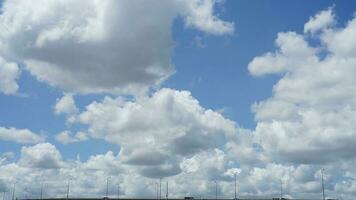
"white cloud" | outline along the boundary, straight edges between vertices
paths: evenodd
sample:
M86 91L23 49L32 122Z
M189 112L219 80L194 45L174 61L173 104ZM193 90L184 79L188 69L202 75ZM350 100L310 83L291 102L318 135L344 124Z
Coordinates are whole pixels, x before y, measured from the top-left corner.
M5 164L3 163L7 163L13 160L15 156L15 153L13 152L3 152L5 153L1 153L0 156L0 165Z
M16 63L10 62L6 62L0 55L0 92L4 93L5 94L10 95L16 94L19 87L17 83L17 79L19 78L20 74L20 70Z
M92 155L87 161L62 160L60 152L51 144L45 143L23 148L19 160L9 163L0 164L0 172L5 188L11 188L13 183L16 182L16 197L27 196L39 197L40 183L44 183L44 197L64 197L67 180L71 179L70 197L101 197L105 194L106 180L110 175L109 192L110 197L116 197L118 184L120 187L121 197L155 197L157 179L148 178L140 175L141 168L126 163L122 160L121 153L115 155L112 151L102 154ZM215 185L213 181L217 180L219 197L228 198L233 197L234 185L232 172L237 172L238 188L238 196L279 196L280 180L282 180L285 196L302 198L309 197L314 198L320 196L320 170L318 166L304 165L295 166L270 163L262 167L246 166L241 169L234 167L233 157L229 157L223 150L215 149L200 152L191 157L183 159L181 165L182 172L174 176L163 179L162 184L169 180L170 197L192 196L206 198L211 198L215 196ZM326 191L328 197L339 197L333 191L336 186L338 191L342 192L342 197L351 197L346 199L352 199L352 189L355 185L353 181L339 182L333 174L339 173L346 175L343 166L338 166L334 169L329 167L325 174ZM150 171L157 172L155 168L146 168L145 171ZM160 170L166 170L168 166L161 166Z
M57 101L54 107L54 110L55 114L59 115L60 114L64 114L71 115L76 113L79 111L75 104L75 102L72 95L70 94L65 94L61 99L57 99Z
M2 12L0 16L0 25L7 28L0 32L0 55L13 61L25 63L27 69L39 80L60 88L67 92L80 93L94 93L98 92L140 94L146 91L149 87L158 85L175 71L170 61L170 55L174 47L174 43L171 37L171 28L174 20L179 16L183 18L188 26L215 35L229 34L233 33L233 23L225 22L213 14L216 1L208 0L182 0L149 2L145 1L116 1L112 0L106 1L87 0L73 1L67 1L44 0L30 3L25 0L17 0L15 1L4 1L2 8Z
M116 193L118 184L120 184L121 197L154 197L156 193L155 183L158 179L147 178L139 175L140 169L123 163L119 155L116 155L110 151L104 154L93 155L88 160L83 162L79 161L61 160L61 156L54 146L47 143L41 144L23 149L19 161L3 165L0 165L0 171L6 187L10 188L14 181L17 181L16 186L18 192L16 196L20 195L35 196L39 196L39 185L35 183L43 182L45 186L44 196L59 197L65 193L64 187L68 179L72 178L71 191L71 196L79 197L100 196L105 195L105 186L106 178L110 175L109 195L113 197ZM212 150L208 152L203 152L194 157L201 168L199 171L192 173L182 173L177 176L165 179L163 181L169 180L171 197L178 197L188 193L197 194L197 191L203 194L210 194L210 180L206 180L207 175L211 180L215 180L214 176L220 173L224 174L229 169L226 155L220 150ZM220 182L219 188L226 190L233 184ZM43 163L62 163L54 166L43 165ZM154 170L150 173L158 172L153 168L146 168L145 171ZM163 166L159 169L165 171L167 166Z
M61 167L61 164L62 160L60 152L56 149L56 147L49 143L41 143L36 145L28 147L22 147L21 152L21 157L19 161L19 162L22 166L34 168L49 169L57 168Z
M329 29L318 35L323 43L320 47L313 48L308 45L307 37L293 32L279 33L276 42L278 50L255 58L249 65L250 73L257 76L274 73L280 74L281 78L274 87L272 98L253 104L253 110L256 114L257 127L253 132L239 128L235 123L216 111L204 108L199 103L189 92L170 89L161 89L150 96L142 96L136 100L127 101L121 98L105 97L102 101L90 103L83 112L79 114L70 95L63 107L59 113L71 113L69 122L88 126L88 137L100 138L120 146L120 152L116 154L110 151L104 154L92 155L87 161L73 160L64 160L56 147L48 143L23 148L19 160L10 162L0 157L0 169L1 179L6 185L0 187L7 188L17 180L19 195L38 196L38 183L43 181L46 185L45 196L52 197L63 197L67 179L72 178L71 195L76 196L96 197L105 194L106 177L111 176L109 192L113 198L119 184L122 197L155 197L156 191L155 185L158 177L164 176L163 182L169 180L170 190L170 197L190 196L212 198L215 194L214 180L218 181L219 197L233 197L233 172L240 172L237 176L239 197L255 195L279 196L280 180L282 180L285 196L297 198L320 197L320 172L321 164L327 169L325 178L327 197L333 198L354 199L356 184L354 131L356 104L354 81L355 73L355 58L352 34L354 30L353 19L344 29ZM35 45L46 45L63 36L56 29L44 34ZM63 142L73 142L85 137L81 134L77 136L69 132L64 132L57 135L56 139ZM195 22L189 26L206 26ZM318 56L319 52L325 53L325 59ZM36 17L40 17L41 12L36 12Z
M179 164L182 158L191 156L202 151L217 148L223 148L229 138L237 141L238 133L238 129L232 121L223 117L220 113L201 107L198 101L192 97L190 93L186 91L177 91L170 89L161 89L149 97L144 97L135 101L125 101L120 98L114 99L106 96L102 102L94 102L87 106L85 111L77 115L72 122L84 124L89 126L87 133L92 137L105 139L108 142L120 145L123 149L121 155L124 162L128 164L135 165L141 169L140 172L146 176L156 176L155 174L162 173L167 175L172 175L180 173ZM131 138L141 138L135 141Z
M219 35L228 34L232 34L234 31L234 23L222 21L216 16L214 16L214 5L219 2L221 3L223 1L215 0L207 0L205 1L199 0L197 1L187 1L186 7L187 7L185 15L185 22L187 27L194 27L202 31L213 34Z
M318 58L315 56L316 50L308 45L302 36L294 32L287 32L285 33L279 33L275 42L279 50L274 53L267 53L262 56L256 57L249 63L248 68L252 75L257 76L268 74L277 74L281 73L298 68L298 66L305 64L306 61L312 63L317 62Z
M44 141L44 138L41 136L27 129L19 129L11 127L10 128L0 127L0 140L9 141L24 144L32 144L39 143Z
M87 133L81 132L77 132L73 137L69 131L63 131L55 136L55 139L59 142L64 143L62 144L67 144L79 142L87 140L88 138L86 134Z
M314 34L319 31L325 30L325 29L330 27L335 24L335 16L333 12L333 7L331 7L326 10L324 10L318 13L313 17L310 17L309 21L304 25L304 33L310 33Z
M257 122L255 133L258 140L267 154L275 159L297 163L324 163L347 159L356 159L356 144L354 140L356 136L355 128L356 116L356 98L355 75L356 55L354 51L356 44L353 32L356 32L356 19L352 19L343 29L330 28L316 37L327 45L321 45L315 48L310 47L304 36L293 33L279 33L277 39L278 49L276 53L269 53L253 59L249 66L250 74L259 75L278 72L282 74L281 79L274 85L272 97L254 104L252 109L256 113L255 118ZM332 13L330 9L324 12ZM319 13L314 19L319 19ZM323 57L318 56L321 51Z
M333 29L328 31L324 33L321 37L322 42L326 44L327 48L327 50L334 54L338 57L348 60L348 59L355 58L354 57L356 53L356 39L354 36L356 33L356 18L354 18L348 22L345 28L337 29Z

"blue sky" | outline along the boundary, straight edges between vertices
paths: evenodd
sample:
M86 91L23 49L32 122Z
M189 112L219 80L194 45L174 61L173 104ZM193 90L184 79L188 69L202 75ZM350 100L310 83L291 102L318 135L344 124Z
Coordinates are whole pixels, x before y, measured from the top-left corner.
M219 114L239 132L247 131L254 135L260 135L259 139L238 139L238 141L249 141L248 146L256 146L256 142L264 140L264 137L275 137L267 133L277 131L276 126L263 127L272 121L283 121L276 115L265 112L265 105L253 112L252 105L259 102L265 102L269 99L274 102L280 102L279 97L286 94L282 92L271 92L281 79L287 79L289 75L300 78L295 70L284 69L283 73L268 72L263 76L254 75L249 66L256 57L266 55L266 52L277 52L279 48L275 41L279 33L292 31L303 36L311 47L320 48L327 56L337 55L339 49L335 50L319 41L319 37L305 32L305 24L318 13L324 10L328 10L333 13L335 24L330 23L333 31L342 30L347 26L347 22L353 19L356 5L353 1L255 1L236 1L214 2L211 8L215 19L234 24L233 33L225 32L219 33L217 29L210 29L196 22L187 23L187 17L195 16L193 11L174 11L184 13L177 17L173 17L170 26L160 29L167 31L170 35L171 43L163 48L167 48L168 56L162 62L168 60L176 71L158 84L147 84L148 90L145 94L148 99L159 92L163 87L176 91L189 91L193 99L197 100L204 111L210 109ZM104 98L118 99L123 98L125 102L136 102L135 92L120 92L126 90L122 85L114 85L119 92L83 92L82 88L71 90L70 86L50 80L51 76L46 79L33 67L27 67L29 58L39 59L38 55L32 52L21 53L16 44L15 40L24 41L24 46L30 34L39 34L48 27L44 25L33 29L33 33L26 34L26 32L10 35L7 40L0 41L11 46L10 50L6 49L0 51L1 55L7 63L16 63L22 74L16 79L19 89L11 94L0 92L0 127L22 129L27 129L43 137L60 152L63 161L76 159L78 154L84 163L90 156L104 154L109 151L119 154L122 144L109 136L101 134L96 122L84 122L78 116L87 111L86 106L95 102L102 102ZM243 162L252 169L258 166L265 170L272 168L266 162L279 164L286 168L306 165L316 171L324 162L334 174L330 175L330 193L340 187L335 180L350 180L351 188L356 185L354 175L340 175L338 169L325 157L313 164L308 159L298 154L304 150L302 146L296 153L289 154L291 149L272 149L269 155L249 155L264 162L238 161L233 166L244 166ZM298 105L303 113L311 105L325 105L329 108L346 108L354 102L333 101L339 97L330 97L334 103L324 102L322 96L317 101L304 97L302 101L292 100L288 103ZM73 95L75 105L79 111L75 113L79 122L69 123L70 113L54 114L55 107L65 93ZM0 154L15 152L11 162L20 163L24 146L34 146L0 138ZM88 138L83 141L66 144L56 139L56 135L64 131L74 133L78 131L86 132ZM342 162L350 158L355 159L350 155L355 154L352 144L346 143L349 151L338 147L319 150L324 153L340 150L342 153L330 153L330 157L348 154ZM2 19L1 23L8 28L0 28L7 33L16 22L11 24ZM314 144L328 144L305 135L305 141L310 141ZM113 39L113 49L123 45L122 41ZM316 190L314 185L304 191L315 196ZM345 188L345 199L356 193ZM61 39L52 44L61 51L62 46ZM6 8L1 15L17 16ZM171 17L162 5L162 16ZM319 133L333 138L331 133L325 130ZM340 128L330 127L340 131L348 132L349 128ZM313 131L317 128L305 131L315 134L318 139L320 134ZM120 25L117 34L128 34L120 31L125 25ZM281 112L288 109L278 107L274 109ZM34 21L28 21L29 25L38 26ZM135 59L128 58L121 63L130 62ZM153 45L160 39L153 36ZM291 136L290 141L298 144L297 140ZM220 147L227 155L227 146ZM253 193L249 188L245 188L246 194ZM352 130L349 134L351 138L356 139ZM27 9L25 6L19 5L17 9ZM268 144L262 152L269 152ZM309 102L308 107L302 108L305 102ZM353 52L347 56L355 59ZM325 115L333 113L322 110ZM161 48L161 43L157 42L157 48ZM131 156L124 152L122 157ZM304 154L308 154L308 148L305 148ZM261 193L271 191L260 189ZM118 59L118 69L122 65ZM225 131L220 128L217 134ZM314 178L310 185L316 184ZM349 45L354 41L351 36ZM191 158L195 155L190 155L184 158ZM331 88L338 88L335 83ZM353 92L347 89L346 94ZM183 161L179 161L181 169ZM266 133L258 132L265 129ZM8 3L0 1L1 5ZM97 74L99 80L102 74ZM142 120L134 123L141 124ZM56 53L49 55L56 57ZM147 138L151 134L147 131ZM258 146L265 146L261 142ZM143 24L138 27L147 27ZM125 75L124 71L118 72ZM317 152L311 151L310 155ZM352 165L348 162L345 166ZM155 108L161 110L167 108ZM139 21L143 18L134 19ZM53 7L43 7L48 9ZM102 57L98 57L99 62Z

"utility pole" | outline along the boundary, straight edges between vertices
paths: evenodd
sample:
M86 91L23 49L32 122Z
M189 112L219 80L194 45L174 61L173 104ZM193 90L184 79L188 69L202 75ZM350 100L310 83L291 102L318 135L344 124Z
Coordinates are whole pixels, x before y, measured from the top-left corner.
M26 185L23 192L25 193L24 197L25 195L25 199L28 199L28 187Z
M43 198L43 183L41 183L40 195L40 199L42 200Z
M321 176L322 186L322 190L323 200L325 200L325 196L324 185L324 168L322 168L321 171Z
M159 199L161 200L161 186L162 178L160 178L159 181Z
M3 194L3 200L5 200L6 191L4 191Z
M218 190L217 181L213 181L215 182L215 199L217 200L218 198Z
M283 198L283 186L282 179L280 179L280 199L282 200Z
M156 199L159 200L159 183L157 182L155 182L156 188Z
M235 172L234 177L234 199L237 200L237 175Z
M68 179L67 185L67 189L66 198L68 200L69 198L70 187L70 183L71 179Z
M120 197L120 185L118 185L118 200Z
M16 183L14 183L13 187L12 196L12 200L15 200L15 195Z
M168 186L168 181L167 179L166 186L166 199L168 200L168 195L169 191Z
M107 177L106 184L106 198L108 198L109 190L109 181L110 177Z

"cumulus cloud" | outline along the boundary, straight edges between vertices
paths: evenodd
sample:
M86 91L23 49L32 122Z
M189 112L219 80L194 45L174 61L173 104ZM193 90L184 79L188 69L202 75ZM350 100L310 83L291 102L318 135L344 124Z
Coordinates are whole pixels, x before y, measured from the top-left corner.
M338 29L334 29L327 31L323 34L319 37L321 37L321 41L327 46L327 50L331 52L333 54L341 59L342 58L346 60L353 59L356 53L356 39L354 36L356 33L356 20L354 17L352 20L348 21L347 25L345 27Z
M354 84L356 57L354 51L356 47L355 37L350 34L356 31L356 19L354 18L342 29L331 28L317 36L323 44L315 48L310 47L306 37L293 32L279 33L276 42L279 49L274 53L269 53L253 59L249 66L250 74L256 75L280 72L282 76L273 88L273 96L263 101L254 104L252 109L256 113L255 118L257 122L255 133L263 148L271 156L286 161L298 163L323 163L346 159L355 159L356 151L354 138L356 137L355 126L356 114L356 88ZM326 13L331 14L333 10L329 9L318 14L310 20L319 21L320 17ZM318 52L322 52L326 56L320 57Z
M271 53L267 53L260 57L256 57L249 63L248 68L250 73L255 76L259 76L269 74L276 74L283 73L287 71L292 70L296 68L300 65L305 64L305 58L309 63L317 62L318 59L315 54L317 50L309 46L302 36L294 32L286 32L284 33L279 33L275 42L278 48L278 51Z
M18 143L23 144L32 144L39 143L44 141L44 138L41 136L27 129L19 129L11 127L9 128L4 127L0 127L0 140L9 141Z
M58 115L61 114L65 114L69 115L77 113L79 111L75 104L75 102L72 95L70 94L65 94L62 98L58 99L54 107L54 113Z
M22 148L19 160L0 164L1 179L4 184L3 188L11 188L12 184L16 181L17 197L26 196L39 196L39 183L44 183L44 196L53 197L64 197L67 180L71 179L71 197L100 197L105 194L107 177L109 177L109 196L116 197L117 188L120 184L120 197L155 197L159 175L166 173L172 173L171 167L182 170L174 176L164 178L163 183L169 181L170 197L179 197L190 195L205 198L212 198L215 194L215 185L214 181L218 181L218 192L220 197L227 198L233 197L234 186L233 175L237 174L239 197L254 196L267 196L274 197L279 196L280 181L282 181L286 197L310 197L314 198L320 196L320 170L318 166L312 165L286 165L271 163L261 167L250 166L241 168L237 168L234 162L234 158L229 156L223 149L213 149L197 153L193 156L184 158L180 163L179 168L169 165L164 165L159 168L142 168L126 163L121 156L121 151L118 155L110 151L103 154L91 155L87 161L74 160L64 160L56 147L48 143L44 143ZM336 190L345 192L339 197L350 197L351 191L355 183L350 180L346 182L337 182L337 177L333 175L337 173L348 174L341 169L329 167L325 175L327 197L335 197L334 186L338 186ZM142 170L150 176L141 176Z
M214 15L214 5L220 1L216 0L211 0L203 1L187 1L185 12L185 23L187 27L194 27L202 31L213 34L219 35L228 34L232 34L234 31L234 23L223 21L218 18L218 17Z
M61 166L62 158L61 160L61 155L57 149L56 148L56 147L49 143L41 143L36 145L28 147L22 147L21 152L21 158L19 162L22 166L33 168L48 169L58 168Z
M335 16L333 12L333 7L331 7L326 10L324 10L318 13L313 17L310 17L309 21L304 25L304 33L311 33L313 34L319 31L321 31L335 24Z
M78 132L73 135L68 131L63 131L55 136L55 139L59 142L63 144L67 144L79 142L84 141L88 139L87 134L83 132Z
M20 70L17 64L12 62L7 62L0 56L0 92L1 92L7 95L11 95L16 94L19 87L17 83L17 79L19 78L20 74Z
M190 93L186 91L178 91L170 89L161 89L149 97L144 97L135 101L124 101L121 97L114 99L106 96L102 102L94 102L87 106L86 110L76 116L72 122L88 125L88 133L91 137L104 139L108 142L120 145L123 149L121 156L126 163L134 165L140 165L143 169L140 171L147 176L153 176L158 173L156 170L164 171L169 170L163 174L170 174L181 173L177 167L180 161L183 157L188 157L200 152L216 148L223 148L228 139L236 139L238 135L238 129L234 122L223 117L220 113L201 107L198 101L192 97ZM133 137L142 139L133 140Z
M95 93L99 92L139 94L145 91L150 87L158 85L175 71L170 58L174 43L171 37L171 27L174 20L181 16L188 27L194 28L207 33L216 35L231 34L234 28L233 23L223 21L214 14L216 0L182 0L149 2L145 1L93 1L37 1L33 3L23 0L15 1L5 1L2 6L2 12L0 16L0 25L5 28L0 34L0 55L14 62L24 62L27 70L39 80L60 88L67 92L82 93ZM12 84L13 86L9 88L8 93L16 91L16 84ZM15 79L10 76L9 80Z
M43 143L22 148L20 158L16 161L9 161L0 156L0 174L6 189L16 181L22 195L38 196L39 189L36 183L44 182L46 186L45 196L56 197L63 197L66 182L71 179L73 183L71 190L72 196L91 197L105 195L105 181L110 176L109 194L113 197L119 185L122 197L155 197L158 178L164 177L163 181L169 181L171 197L190 196L212 198L215 194L215 185L214 181L218 181L218 192L221 197L233 197L233 174L237 173L239 197L250 196L279 196L281 181L287 197L303 198L308 197L315 198L321 196L320 173L321 164L327 169L325 177L327 197L333 198L354 199L356 184L354 130L355 118L355 88L353 84L355 75L354 32L355 18L343 28L336 29L329 25L325 25L307 29L319 32L316 36L323 43L317 47L310 47L307 36L293 32L279 33L276 40L277 51L265 54L252 60L248 67L252 75L280 74L281 78L273 88L273 94L270 98L252 105L258 127L253 131L241 129L233 121L226 118L219 112L202 107L197 100L189 92L170 89L161 89L149 96L143 96L129 101L120 97L106 97L100 101L90 103L81 113L77 110L72 96L67 94L56 103L60 105L58 113L67 114L70 123L87 126L87 137L99 138L120 146L120 152L116 154L110 151L106 153L93 155L86 161L62 159L62 155L53 144ZM33 36L35 42L27 44L40 48L57 47L57 40L73 42L73 37L84 43L93 37L99 35L98 41L106 37L107 31L99 34L78 29L72 31L69 21L63 20L61 29L71 31L62 36L62 30L48 29L46 33L35 27L28 27L30 32L34 29L42 33L42 37ZM179 13L185 21L187 27L192 27L218 34L209 24L217 21L207 7L213 9L215 1L196 3L180 1L179 10L200 5L198 17L206 14L209 23L200 22L196 16L187 17L189 12ZM72 87L81 92L106 91L113 88L123 91L126 86L114 84L102 86L100 73L94 73L99 86L106 89L82 90L87 86L80 80L80 87ZM66 131L56 136L57 140L63 143L78 142L82 136ZM65 68L51 66L59 64L50 60L49 69L64 70ZM41 12L32 12L41 27ZM126 10L139 7L133 3L125 2ZM89 20L84 23L94 27L100 24ZM144 9L141 13L152 12L156 14L157 10ZM123 12L123 20L131 13ZM110 2L108 7L118 8ZM167 9L172 2L165 2ZM53 6L52 2L46 1L47 5ZM29 56L25 49L23 57ZM58 12L50 13L58 17ZM318 20L317 15L310 20ZM151 16L146 24L150 25ZM84 17L88 14L80 11ZM320 57L320 52L326 56ZM80 17L78 24L82 24ZM52 82L53 85L62 86Z
M22 191L16 195L38 196L38 184L33 184L42 182L45 185L44 196L60 197L66 192L63 189L68 179L72 179L71 190L71 196L84 197L102 196L105 192L105 184L107 177L110 177L109 193L110 197L116 195L117 187L120 184L120 192L122 197L154 197L156 194L156 185L159 175L172 172L170 166L178 170L180 169L174 166L165 165L158 168L148 168L140 169L124 163L119 156L110 151L104 154L93 155L87 160L83 162L79 161L62 160L59 152L53 145L46 143L23 148L19 161L11 163L0 165L0 171L5 184L4 187L9 187L16 181L17 191ZM170 185L170 196L177 197L190 193L195 194L198 192L209 194L211 184L211 180L215 180L214 175L220 172L223 174L230 169L231 163L225 162L228 158L223 151L215 149L208 152L202 152L198 154L191 159L198 163L200 170L193 172L182 172L175 176L163 180L164 182L168 180ZM230 189L231 183L223 183L218 187L222 190L226 190ZM151 176L150 178L138 174L141 170ZM50 160L52 161L48 163L62 163L55 165L43 165ZM206 176L210 176L210 180L206 180ZM151 178L157 178L156 180ZM155 176L151 175L158 174Z
M109 195L116 193L117 185L120 185L121 195L126 197L133 196L146 197L155 195L156 191L155 180L142 176L138 176L138 173L141 169L133 167L124 163L119 156L110 151L104 154L93 155L87 160L83 162L77 161L62 160L59 151L52 145L48 143L44 143L28 147L22 149L19 161L0 165L0 171L5 184L4 187L8 187L17 180L22 180L17 182L17 190L21 191L20 195L24 195L35 196L40 195L36 192L37 184L41 182L45 184L44 195L60 197L63 194L62 185L65 185L68 179L72 179L71 196L100 196L105 193L105 186L106 178L110 177ZM222 170L223 173L226 168L226 156L221 150L213 150L209 153L202 153L200 156L194 157L202 168L199 172L187 174L183 173L169 180L172 187L170 195L175 196L184 194L188 189L192 191L200 184L192 185L185 183L192 176L201 177L193 180L204 182L204 176L198 175L202 171L207 174L211 171ZM171 173L170 166L162 166L159 168L146 168L141 170L151 175L157 173L157 177L164 172ZM210 166L213 162L217 167ZM207 172L206 167L210 167Z

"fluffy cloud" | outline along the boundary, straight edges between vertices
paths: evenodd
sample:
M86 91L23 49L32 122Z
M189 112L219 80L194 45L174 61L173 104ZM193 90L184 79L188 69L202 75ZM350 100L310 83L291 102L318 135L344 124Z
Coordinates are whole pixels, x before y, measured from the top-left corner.
M256 76L277 73L282 77L273 88L273 96L252 106L258 126L253 132L239 128L234 122L226 118L218 112L204 108L198 102L189 92L170 89L161 89L150 96L143 96L129 101L120 97L105 97L102 101L90 103L82 113L77 110L71 95L66 95L57 102L59 113L67 114L70 123L87 126L88 137L99 138L120 146L120 152L116 154L110 151L104 154L92 155L87 161L75 160L64 160L55 145L44 143L22 148L20 158L16 161L11 161L3 156L0 157L0 189L8 189L16 181L19 193L15 196L39 196L39 183L45 183L45 197L64 197L66 182L71 179L71 196L100 197L105 194L106 177L110 177L109 195L113 197L119 185L121 197L155 197L158 178L163 177L163 182L169 181L170 197L190 196L212 198L215 194L215 181L217 181L219 197L233 197L233 174L238 171L238 197L251 196L278 196L281 180L287 197L303 198L307 197L318 198L321 192L320 177L321 164L327 169L325 177L327 197L336 197L344 199L354 199L356 183L354 131L356 102L354 82L355 72L355 45L354 36L356 20L351 20L343 29L332 28L330 20L321 20L320 13L311 18L305 36L294 32L279 33L276 40L278 50L255 58L249 65L250 73ZM75 38L84 43L99 35L98 42L102 42L101 33L105 41L107 32L99 33L78 29L72 30L72 20L63 19L59 30L54 30L48 25L45 34L38 28L43 26L42 16L44 11L32 13L39 27L28 27L30 33L41 33L41 37L29 34L36 41L27 45L33 45L42 50L50 47L54 50L60 38L65 48ZM176 4L180 14L184 19L187 27L192 27L215 34L222 34L210 24L219 23L226 27L230 27L211 15L215 1L186 2L181 1ZM118 91L131 90L132 83L109 85L100 85L104 79L94 66L89 66L94 68L95 79L102 89L84 90L88 85L79 78L78 82L81 87L73 87L76 91L85 92L107 91L111 88ZM59 142L66 143L80 141L83 135L63 132L55 137ZM310 36L319 38L322 45L312 48L307 41ZM89 20L82 23L80 16L78 23L91 30L89 26L96 26L100 24ZM127 12L138 6L131 2L121 1L125 3ZM64 70L66 67L53 67L57 61L50 60L49 69ZM149 7L154 10L144 9L140 13L151 12L161 16L155 8ZM197 8L196 16L188 13L187 8ZM125 20L131 13L123 12L121 19ZM149 16L145 24L152 25L150 20L157 20ZM141 27L139 23L130 25L130 29ZM26 22L29 13L20 13ZM44 6L56 6L50 1L46 1ZM63 9L71 19L71 10ZM221 28L223 33L231 33L231 26L227 31ZM173 1L162 3L168 8ZM173 17L169 20L161 19L170 25ZM79 11L85 18L89 13ZM117 8L108 1L108 7ZM63 86L52 81L52 84L64 88ZM48 57L40 59L52 59L48 50ZM172 10L165 10L168 17ZM25 49L23 57L29 56ZM71 84L69 80L60 84ZM70 54L77 55L74 49ZM54 18L59 13L53 12ZM64 29L66 34L62 35Z
M40 183L44 183L44 197L63 197L66 192L66 182L71 179L70 196L75 197L100 197L105 194L107 177L109 177L109 196L116 197L118 185L119 186L121 197L155 197L158 179L154 179L139 175L140 169L126 163L122 159L120 154L115 154L110 151L104 154L93 155L86 161L74 160L62 160L59 151L52 145L48 143L22 148L19 161L10 163L0 164L1 182L8 193L16 181L16 196L20 198L26 196L39 197ZM205 198L213 198L215 194L215 180L218 180L218 197L231 198L234 194L233 172L237 172L238 188L238 196L269 196L274 197L279 196L280 181L282 181L285 197L307 197L315 198L319 197L321 189L320 182L320 170L318 166L306 165L293 166L270 163L262 167L251 167L241 170L234 166L233 160L224 151L217 149L213 149L198 153L191 157L183 159L180 165L182 172L174 176L163 179L162 191L165 192L165 182L169 180L169 197L180 197L189 195ZM331 168L325 175L327 197L342 197L346 199L350 199L355 183L350 180L346 182L334 182L338 179L331 174L341 173ZM334 186L341 194L333 194ZM57 163L51 166L43 163ZM152 167L145 170L158 170Z
M20 70L16 63L10 62L6 62L0 55L0 92L1 92L8 95L11 94L16 94L19 87L16 81L19 78L20 74Z
M64 144L68 144L73 143L84 141L88 139L86 133L82 132L77 132L73 137L69 131L63 131L55 136L55 139L59 142Z
M281 159L271 155L269 150L265 144L266 139L259 140L260 133L238 128L234 122L227 119L217 112L201 107L198 101L192 97L189 92L169 89L161 89L151 96L131 101L120 98L105 97L101 102L94 102L87 106L84 111L74 116L72 123L77 123L88 125L88 133L91 137L104 139L108 142L120 145L121 149L120 153L116 156L111 153L105 155L97 155L88 160L82 169L98 171L105 169L106 173L119 175L122 181L121 187L125 185L125 195L144 196L155 195L155 184L152 179L164 177L175 191L171 191L171 196L180 196L184 195L214 197L214 181L218 181L218 194L225 197L233 196L233 173L238 171L239 191L239 196L279 196L280 180L282 179L286 196L293 197L318 197L320 190L320 166L311 164L294 165L286 163L275 164ZM331 197L335 196L334 189L337 182L335 177L326 177L327 191ZM327 165L329 173L346 175L349 171L347 167L340 169L333 169L334 165ZM110 163L94 161L109 156ZM137 186L134 181L139 181L150 186ZM118 169L114 173L112 169ZM270 184L266 185L267 180Z
M149 2L145 1L116 1L112 0L106 1L87 0L75 1L38 1L30 3L24 0L17 0L13 1L5 1L2 6L2 12L0 16L0 26L5 27L0 34L0 55L14 62L24 62L26 67L37 79L58 87L68 92L83 93L103 92L112 93L141 93L145 91L151 86L157 86L175 71L170 61L170 56L174 45L171 35L171 27L174 20L181 15L187 27L192 27L207 33L216 35L231 34L234 28L233 23L222 21L214 14L215 0L182 0ZM13 85L8 92L16 91L16 84Z
M356 52L356 39L354 36L356 33L356 19L354 18L347 23L346 27L339 29L330 29L325 31L320 37L321 37L321 41L327 46L327 50L329 51L336 56L341 59L349 60L353 60L355 56Z
M41 136L27 129L19 129L11 127L10 128L0 127L0 140L16 142L16 143L27 144L32 144L39 143L44 141L44 138Z
M304 25L304 33L308 33L308 32L313 34L317 32L327 28L335 24L335 16L333 12L333 8L331 6L329 9L321 11L313 17L310 18L308 22Z
M116 194L117 186L120 185L121 196L128 197L132 196L145 197L156 195L156 180L137 175L138 169L129 164L125 164L119 156L110 151L105 154L92 155L87 161L82 162L78 160L74 161L63 161L59 152L52 144L45 143L23 148L21 152L21 156L18 162L11 163L0 165L0 170L5 188L9 188L15 181L17 185L17 197L22 196L38 196L40 187L36 183L44 182L44 196L61 197L65 192L65 185L69 178L72 180L71 189L71 196L102 196L105 192L106 178L110 177L109 195ZM180 196L190 192L195 194L198 191L203 193L209 191L210 181L204 180L207 175L213 180L216 173L222 173L226 171L231 163L226 162L227 158L223 151L214 149L208 152L202 152L191 158L191 162L196 162L200 169L197 171L183 172L176 176L165 180L170 180L170 196ZM203 187L199 184L187 184L191 181L203 183ZM154 168L148 168L144 171L158 170ZM165 166L162 166L161 170L165 170ZM223 184L219 187L223 188Z
M308 35L300 35L293 32L279 33L276 42L279 49L274 53L268 53L254 59L248 66L252 75L260 75L271 73L281 73L282 77L273 88L273 96L266 100L257 103L253 106L253 110L256 114L257 125L255 133L264 150L277 159L298 163L323 163L346 159L355 159L356 151L356 144L354 140L356 136L355 128L356 116L356 88L354 84L356 73L355 67L356 63L356 40L352 33L356 32L356 17L343 28L329 28L316 36L323 44L313 49L308 43ZM331 24L321 20L325 14L331 17L330 22L334 20L331 8L318 14L306 24L307 30L316 30ZM316 25L323 22L322 26Z
M10 188L15 181L17 185L17 197L26 196L39 196L39 183L44 183L44 196L61 197L65 192L65 186L68 179L72 179L71 190L71 196L82 197L97 196L101 196L105 194L106 177L110 177L109 193L110 197L116 195L118 185L120 185L120 192L122 197L155 197L157 180L141 176L137 173L140 169L134 167L122 161L120 155L116 155L110 151L104 154L93 155L86 161L65 161L61 159L61 155L53 145L46 143L24 148L21 152L21 156L18 162L11 163L0 165L0 171L2 175L1 180L4 180L4 188ZM170 178L164 179L163 183L168 180L170 187L170 196L176 197L188 194L210 194L212 184L212 180L217 180L214 176L218 176L231 169L231 163L227 162L226 154L223 151L215 149L208 152L202 152L191 158L190 161L184 161L185 165L189 162L195 162L200 170L192 171L185 171L178 175ZM219 184L220 189L226 191L231 188L232 184L228 182ZM61 164L52 166L43 165L44 160L51 160ZM152 170L156 172L157 168L148 168L144 171ZM165 166L162 166L161 170L165 170ZM208 175L210 180L205 180ZM228 174L226 178L232 178ZM165 187L162 187L163 192Z
M170 89L161 89L149 97L144 97L135 101L125 101L121 98L114 99L106 96L102 102L94 102L87 106L85 111L77 115L72 122L84 124L89 126L88 133L91 137L104 139L108 142L120 145L123 149L121 154L123 161L129 164L138 166L143 169L140 172L146 176L157 176L154 174L161 174L172 175L180 173L179 164L182 158L191 156L202 151L210 150L216 148L223 148L229 139L237 140L238 134L238 129L234 122L225 118L220 114L214 111L202 108L197 100L193 98L189 92L185 91L177 91ZM141 138L134 140L131 138Z
M60 114L65 114L69 115L74 114L78 112L78 108L76 106L72 95L70 94L65 94L61 99L57 99L57 101L54 107L54 110L55 114L59 115Z
M200 1L187 1L186 5L186 9L184 9L184 13L186 26L190 27L194 27L202 31L213 34L219 35L228 34L232 34L234 30L234 24L230 22L226 22L221 20L216 16L214 16L213 9L215 4L220 1L214 0L210 0L204 1L198 0Z
M256 57L249 63L248 68L251 74L255 76L259 76L269 74L275 74L282 73L298 68L298 66L303 65L307 62L314 63L318 60L315 54L316 50L309 46L302 36L294 32L288 32L284 33L279 33L275 42L279 49L279 50L273 53L267 53L260 57Z
M34 168L48 169L59 168L61 165L61 156L59 152L56 148L56 147L49 143L41 143L36 145L28 147L22 147L21 152L21 158L19 162L22 166Z

